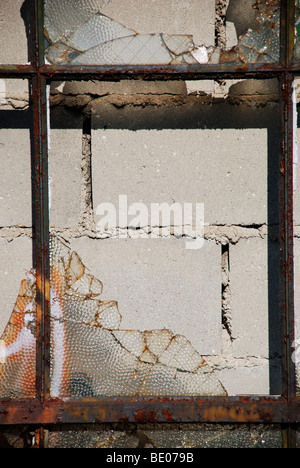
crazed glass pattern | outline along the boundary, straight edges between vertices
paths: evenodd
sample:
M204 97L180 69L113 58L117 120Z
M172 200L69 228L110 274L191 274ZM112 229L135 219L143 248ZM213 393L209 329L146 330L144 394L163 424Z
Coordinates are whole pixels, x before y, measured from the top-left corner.
M121 330L121 318L116 301L101 301L102 283L92 275L83 264L76 252L72 252L67 245L55 236L51 236L50 260L51 282L51 361L50 366L51 388L51 397L128 396L145 395L183 396L188 395L227 395L226 391L208 364L196 351L186 337L174 334L168 329L143 331L135 330ZM35 318L35 272L29 272L26 279L22 282L20 292L10 319L1 339L0 358L0 397L33 397L35 386L36 323Z
M36 286L35 275L33 271L26 273L26 279L22 280L18 296L9 321L4 331L0 341L0 397L16 397L20 398L25 397L34 397L35 393L36 359L36 340L35 336L36 328L36 318L35 295Z
M257 30L250 29L244 34L239 37L237 45L228 50L223 50L219 47L214 45L195 44L193 36L189 34L181 35L167 35L162 32L153 32L153 34L140 34L101 13L101 6L107 3L111 0L88 0L84 1L78 0L70 2L66 0L45 0L45 21L46 57L49 62L57 65L61 64L86 65L92 64L111 65L142 65L153 64L157 65L178 64L214 63L225 62L250 63L278 62L280 49L279 24L280 10L278 0L254 0L252 6L257 12Z

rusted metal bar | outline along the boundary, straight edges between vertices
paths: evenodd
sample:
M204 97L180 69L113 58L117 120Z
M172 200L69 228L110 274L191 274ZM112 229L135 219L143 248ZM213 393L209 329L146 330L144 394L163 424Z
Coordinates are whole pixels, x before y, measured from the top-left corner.
M129 67L117 66L113 67L107 66L92 66L81 67L79 71L73 66L55 67L47 65L42 67L39 71L45 78L53 81L58 80L89 80L96 79L104 81L114 81L138 79L150 80L189 80L212 79L230 79L234 76L237 79L244 79L248 78L261 79L277 77L285 70L283 66L271 66L267 68L263 65L246 65L243 67L237 67L233 64L227 64L227 67L216 65L202 65L193 65L155 66L143 66ZM12 65L0 66L0 78L31 78L37 71L30 65Z
M36 73L36 71L33 67L32 65L0 65L0 78L29 78Z
M221 77L224 79L232 77L233 73L235 77L268 77L276 75L284 70L282 64L242 64L228 63L224 64L201 64L155 65L115 66L107 65L86 65L79 68L73 65L56 66L50 65L43 66L40 71L53 80L70 79L89 79L95 78L103 80L128 79L141 78L148 80L159 79L163 80L180 79L204 79Z
M144 398L140 397L134 398L124 397L120 398L82 399L64 401L58 400L49 400L43 405L37 400L10 401L5 405L0 405L0 424L34 424L43 425L59 423L89 423L112 422L133 422L137 423L154 422L191 422L206 423L210 422L227 423L239 422L244 423L279 423L292 424L300 422L300 400L296 399L288 403L283 397L240 397L166 398Z
M32 78L33 139L32 165L33 169L33 192L34 214L33 224L34 228L34 242L37 292L36 293L37 350L36 373L36 396L42 401L48 396L49 378L50 328L50 280L49 257L49 212L48 189L48 154L47 87L46 78L38 72L44 61L43 54L43 20L42 16L43 6L42 0L33 0L32 26L33 30L33 51L31 62L37 71Z
M32 66L38 71L44 64L44 4L44 0L32 0L31 6L32 10L32 39L31 50L32 54L30 58Z
M293 160L294 132L293 122L294 118L293 85L294 76L286 71L280 78L280 95L281 137L280 160L278 177L279 189L279 226L280 266L280 300L282 333L281 337L282 349L282 393L289 401L295 397L296 391L296 385L295 364L292 359L292 346L294 339L295 326L294 321L294 292L293 237ZM281 61L287 70L292 59L294 43L295 5L294 1L281 2Z
M293 91L293 84L294 76L287 71L293 59L293 55L295 35L294 29L295 25L295 1L282 2L281 9L281 61L284 65L286 70L280 80L280 104L281 126L281 145L279 175L279 234L280 256L280 299L281 321L282 377L282 393L290 402L296 395L296 375L295 364L292 359L292 348L295 334L294 313L294 292L293 237L293 148L294 144L293 125L294 114ZM294 426L286 426L282 432L283 440L283 447L292 448L296 446L296 430Z
M286 397L288 402L292 401L296 394L296 373L295 364L292 359L292 348L295 335L294 312L294 282L293 229L293 173L294 119L293 84L294 76L288 72L289 67L293 60L295 33L295 0L281 2L281 62L285 67L285 72L280 79L280 89L281 141L280 161L278 174L279 196L279 236L280 258L280 300L281 322L281 346L282 354L281 358L282 370L282 394ZM296 427L292 425L285 425L282 431L283 448L295 448L297 436Z
M47 154L48 150L47 137L47 110L46 79L38 74L32 78L33 91L32 96L33 122L33 152L32 156L33 174L33 193L34 215L33 223L34 229L34 243L37 293L36 291L37 351L37 360L36 375L37 379L36 394L43 400L47 393L46 389L46 385L49 363L50 322L49 318L50 312L49 246L48 183L48 163Z
M280 302L282 333L281 341L282 345L282 395L286 397L289 402L294 398L296 390L295 365L292 359L292 346L294 339L294 279L293 256L293 149L293 76L285 73L280 79L281 97L280 101L281 111L281 148L279 170L279 239L281 272L280 277Z

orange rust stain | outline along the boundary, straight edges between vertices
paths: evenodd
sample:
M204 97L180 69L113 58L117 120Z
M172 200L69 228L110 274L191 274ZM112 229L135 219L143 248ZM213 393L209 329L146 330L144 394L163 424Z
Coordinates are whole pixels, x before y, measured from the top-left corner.
M233 407L229 408L224 407L220 406L207 409L204 409L202 413L204 420L215 421L228 421L226 420L241 422L246 422L250 420L254 422L259 420L259 414L256 412L254 404L249 407L245 408L239 408L237 409Z
M135 418L136 422L156 422L157 418L157 412L156 410L152 410L148 411L147 410L143 411L139 409L138 408Z
M173 420L173 418L170 412L166 410L162 410L162 414L166 416L168 422L172 422Z

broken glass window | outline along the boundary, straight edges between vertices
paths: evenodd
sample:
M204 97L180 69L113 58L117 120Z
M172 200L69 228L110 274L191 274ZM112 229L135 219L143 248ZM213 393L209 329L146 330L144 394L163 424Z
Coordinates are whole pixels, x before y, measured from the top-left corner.
M196 42L192 34L166 34L160 31L154 31L150 34L141 34L101 12L102 7L115 0L94 0L69 2L68 0L45 0L45 21L46 57L49 62L57 65L62 64L85 65L97 64L102 65L141 65L154 64L158 65L177 64L217 63L222 62L253 63L278 62L280 49L279 28L280 9L278 0L253 0L252 6L256 11L257 29L250 29L239 37L236 45L228 49L213 45Z
M196 395L227 395L226 390L213 371L203 358L193 347L186 337L174 334L168 329L143 331L137 330L124 330L120 328L122 318L116 301L101 301L102 283L92 275L83 264L76 252L72 252L67 245L55 236L51 236L50 262L51 280L51 360L50 368L51 384L51 396L57 397L120 396L153 395L173 396ZM10 320L1 338L0 357L0 397L26 397L33 396L35 387L35 359L36 347L35 332L36 328L35 315L35 274L31 271L22 283L19 295Z

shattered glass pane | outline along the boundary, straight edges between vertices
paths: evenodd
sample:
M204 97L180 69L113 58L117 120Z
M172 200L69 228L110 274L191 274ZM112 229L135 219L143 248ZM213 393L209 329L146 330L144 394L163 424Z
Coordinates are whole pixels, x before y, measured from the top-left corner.
M170 34L165 31L152 31L146 34L119 22L114 16L114 9L111 10L111 17L104 13L106 5L118 4L117 0L94 0L69 2L68 0L45 0L45 21L46 59L53 64L64 64L83 65L96 64L103 65L107 64L114 65L186 64L230 62L245 63L254 63L275 62L279 61L279 51L280 47L279 28L280 11L279 0L252 0L252 7L256 12L256 29L249 28L246 33L240 35L234 47L215 45L214 37L210 44L198 41L189 30L181 34ZM205 25L199 24L199 29L205 29ZM165 20L170 24L170 17ZM176 22L174 17L171 21Z
M36 287L34 271L26 273L26 279L22 280L18 296L9 321L4 331L0 340L0 398L11 397L34 397L35 393L36 357L36 343L35 332L36 328L35 299L35 291Z
M88 272L76 252L71 252L67 245L52 235L51 242L51 360L50 368L51 382L51 396L56 397L64 397L162 395L226 395L227 392L210 367L184 336L173 334L171 330L120 330L121 317L117 303L113 301L101 301L102 283ZM6 327L0 341L0 397L30 397L34 395L35 383L36 326L35 317L35 276L33 271L27 274L27 279L23 280L19 294L9 322Z

